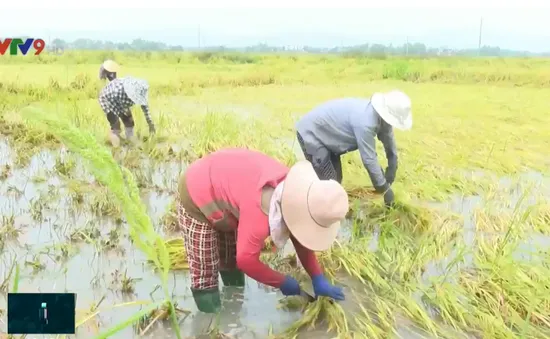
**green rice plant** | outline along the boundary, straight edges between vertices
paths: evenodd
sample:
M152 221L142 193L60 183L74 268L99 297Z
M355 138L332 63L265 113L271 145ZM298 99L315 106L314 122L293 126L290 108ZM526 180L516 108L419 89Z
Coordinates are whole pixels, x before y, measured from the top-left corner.
M56 132L56 137L72 152L81 156L86 162L91 172L101 184L105 185L118 200L128 224L130 236L136 246L147 255L148 259L154 263L160 273L166 300L170 305L171 317L177 337L181 338L174 308L167 285L170 263L169 254L163 239L155 231L144 204L140 198L138 189L131 172L117 164L108 150L98 144L94 136L76 128L69 123L55 118L46 112L32 107L28 107L22 111L23 115L30 120L35 122L44 129ZM140 318L142 315L132 317L125 324L121 324L103 334L99 338L105 338ZM147 313L145 309L139 313Z
M164 306L166 303L170 307L170 301L166 302L167 301L159 301L135 313L131 317L124 321L108 329L96 337L95 339L106 339L110 337L120 331L134 324L139 322L142 318L156 311L160 307ZM179 329L175 329L176 333L179 333Z
M18 291L20 276L20 269L19 264L16 264L15 267L15 272L13 284L11 293L17 293Z
M422 306L412 296L413 292L421 289L419 283L426 264L435 258L447 256L455 244L457 232L460 228L453 216L442 217L420 207L405 205L389 212L370 210L371 214L363 215L360 223L380 223L381 231L378 250L370 250L368 244L372 239L365 230L359 232L347 242L337 244L327 251L318 254L318 258L328 277L337 283L345 285L352 291L364 290L361 297L356 296L351 303L345 301L344 313L340 313L330 304L323 305L323 311L316 310L314 304L302 305L304 317L296 322L285 334L290 336L308 325L321 321L316 317L321 317L328 323L333 322L331 329L341 337L348 338L363 338L365 331L373 337L384 337L396 331L397 317L402 316L412 320L420 330L433 335L445 336L447 332L436 323ZM278 263L277 268L285 273L294 270L293 275L300 276L292 266L283 262ZM361 311L364 304L369 305L369 311ZM357 308L355 314L350 313L352 308ZM290 306L296 306L291 299ZM376 321L370 324L374 315ZM446 228L445 232L440 231L442 227Z
M96 303L92 303L88 309L84 311L77 309L77 319L75 325L76 330L89 322L100 314L104 312L123 307L148 305L149 307L146 308L143 313L139 313L139 315L143 314L147 314L147 311L153 312L160 307L164 307L167 303L164 301L155 302L149 301L141 301L141 300L126 302L118 304L112 305L99 309L99 307L105 299L105 295ZM126 327L130 326L134 318L133 316L131 321L127 324L124 324L124 327L120 328L119 331ZM57 335L55 339L65 339L68 337L64 335ZM117 325L112 328L118 328L120 324Z
M174 239L169 239L165 241L165 245L168 250L170 259L170 270L188 270L189 268L184 243L184 239L180 238L172 238Z
M178 227L177 212L176 201L174 200L167 206L165 214L162 216L160 222L166 232L174 232L176 231Z
M326 319L327 323L327 331L336 331L340 336L349 333L348 323L344 312L342 308L339 304L332 302L329 298L321 297L314 302L308 305L305 309L302 317L294 323L282 333L272 337L275 338L288 338L295 337L301 329L313 329L320 319Z
M134 325L135 330L139 333L140 336L143 336L157 321L166 319L170 317L170 307L165 302L164 305L149 313L142 317L137 324ZM174 305L175 310L180 314L184 314L187 316L191 313L188 311L182 310L178 308Z

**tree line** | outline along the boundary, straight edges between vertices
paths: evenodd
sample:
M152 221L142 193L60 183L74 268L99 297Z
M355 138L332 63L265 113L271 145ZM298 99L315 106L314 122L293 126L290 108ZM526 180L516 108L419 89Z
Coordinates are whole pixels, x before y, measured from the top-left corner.
M353 46L344 46L329 48L320 48L308 46L293 47L283 46L272 46L264 43L237 48L231 48L223 46L185 47L178 45L170 45L162 42L136 39L131 42L120 43L116 42L81 38L71 42L60 39L53 39L46 47L51 50L110 50L133 51L196 51L219 52L250 52L263 53L278 52L333 53L352 55L392 55L431 56L435 55L444 56L484 56L507 57L550 56L550 52L536 53L525 51L502 49L497 46L483 46L478 49L453 49L429 47L422 43L409 43L401 45L367 44L369 43Z

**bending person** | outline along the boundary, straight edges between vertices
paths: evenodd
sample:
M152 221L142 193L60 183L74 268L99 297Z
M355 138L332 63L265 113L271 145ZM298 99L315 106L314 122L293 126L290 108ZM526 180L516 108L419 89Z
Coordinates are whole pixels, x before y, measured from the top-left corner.
M121 119L125 127L125 134L127 139L132 139L134 135L134 120L130 108L135 104L140 105L143 112L151 134L155 133L155 127L149 113L148 96L149 85L145 80L128 77L112 79L101 91L99 97L99 102L109 122L111 130L109 136L111 143L117 148L120 144L120 138L121 128L120 121Z
M375 93L370 99L356 98L347 98L331 100L316 107L300 119L296 125L298 140L306 159L311 162L320 179L334 179L341 183L343 178L340 156L352 151L359 150L361 158L376 191L383 194L386 205L391 206L394 201L394 195L391 186L395 179L398 166L398 158L396 144L392 127L402 130L409 130L412 126L411 100L404 92L395 90L384 93ZM384 147L388 163L385 173L379 164L376 149L376 137L381 141Z
M349 210L349 204L347 194L342 186L334 180L319 180L310 163L302 160L289 168L272 158L260 152L244 149L225 149L210 154L192 163L179 179L178 188L178 213L179 225L184 237L190 271L192 295L199 310L210 313L217 312L221 305L218 283L218 271L225 285L244 286L244 274L261 283L280 289L284 295L301 295L301 290L298 281L272 269L260 261L260 254L268 235L272 238L274 245L280 248L290 239L295 247L298 257L311 278L316 296L326 296L341 300L344 296L341 288L331 285L325 277L314 252L328 249L335 240L341 221Z

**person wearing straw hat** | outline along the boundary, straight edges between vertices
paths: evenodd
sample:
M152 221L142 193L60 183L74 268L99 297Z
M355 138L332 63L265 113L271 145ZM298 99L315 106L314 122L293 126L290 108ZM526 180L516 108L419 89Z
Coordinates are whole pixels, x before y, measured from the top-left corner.
M118 72L120 68L118 64L112 60L107 60L100 66L99 75L100 80L102 80L106 79L109 81L115 80L117 76L117 72Z
M150 133L155 133L155 127L149 113L148 96L149 84L144 80L131 77L126 77L122 78L116 78L110 81L101 91L99 97L99 102L109 122L111 129L109 138L113 146L118 147L120 144L120 138L121 128L120 121L121 119L125 127L125 135L128 140L133 139L134 133L134 120L130 108L135 104L140 105L148 125Z
M309 162L301 161L289 168L267 155L257 151L245 149L223 149L210 154L192 163L178 180L178 225L183 237L190 271L192 295L199 310L208 313L217 313L221 305L218 283L218 272L225 286L244 286L245 275L263 284L277 288L285 295L303 295L299 283L292 277L273 270L259 259L266 239L270 237L274 246L281 249L290 239L303 266L311 278L316 296L326 296L338 300L344 300L342 289L329 283L320 266L314 251L327 250L335 240L342 220L348 211L349 205L347 193L339 183L333 180L320 180Z
M393 90L385 93L378 92L373 94L370 99L358 98L351 98L333 99L318 106L301 118L296 124L297 138L306 159L310 161L321 179L334 179L341 183L343 178L340 156L351 151L359 150L361 158L376 191L384 195L385 204L390 207L394 202L394 195L391 186L395 179L398 166L398 157L393 128L400 130L410 130L412 126L411 100L403 91ZM385 173L378 161L376 150L376 137L383 143L388 163Z

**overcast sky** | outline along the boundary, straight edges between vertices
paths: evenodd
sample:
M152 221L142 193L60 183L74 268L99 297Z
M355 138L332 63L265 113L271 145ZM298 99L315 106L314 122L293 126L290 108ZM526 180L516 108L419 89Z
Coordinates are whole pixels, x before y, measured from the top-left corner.
M423 42L431 46L442 46L464 48L477 47L480 20L483 16L483 30L482 43L507 48L536 51L550 51L550 2L543 8L526 7L531 1L476 1L477 8L443 8L458 2L441 0L437 3L445 5L438 8L426 6L427 1L418 1L420 8L398 6L397 1L390 2L394 8L243 8L242 2L232 2L234 8L182 8L186 1L180 1L179 7L160 0L148 3L149 7L153 4L163 8L143 8L139 1L132 4L138 9L96 9L102 5L107 7L107 3L95 0L95 8L84 9L61 5L62 1L48 1L49 9L38 8L40 1L17 1L21 5L27 6L26 10L15 11L1 16L0 25L1 38L19 35L28 35L48 39L59 38L70 40L85 38L119 41L130 41L135 38L140 38L187 46L197 46L200 26L201 45L243 46L263 42L276 45L304 45L329 47L342 44L381 43L404 44L408 38L410 42ZM294 0L293 7L306 7L311 2ZM123 7L125 2L112 0L108 2L112 7ZM373 7L374 1L362 0L363 7ZM469 1L462 1L463 7ZM11 7L3 4L3 9ZM346 1L339 2L343 7Z

